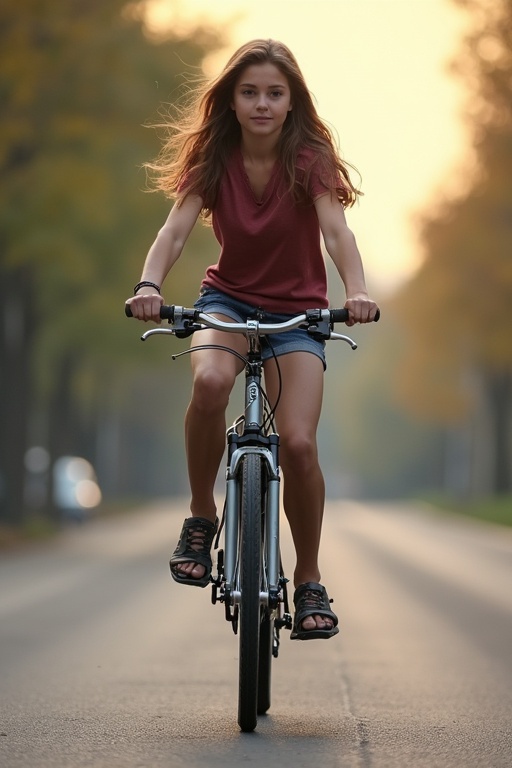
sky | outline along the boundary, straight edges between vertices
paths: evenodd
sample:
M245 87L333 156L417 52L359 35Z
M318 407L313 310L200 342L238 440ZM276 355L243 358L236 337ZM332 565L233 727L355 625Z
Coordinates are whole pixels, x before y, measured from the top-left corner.
M154 20L183 32L191 31L198 22L205 23L226 35L227 47L206 62L207 73L215 76L238 45L257 37L280 39L293 50L314 98L319 115L334 128L344 158L359 170L364 194L357 206L346 213L362 254L369 283L382 292L392 292L414 272L421 260L421 250L416 231L415 219L446 191L454 189L467 157L468 139L462 117L464 92L462 83L448 72L449 63L456 56L468 20L451 0L154 0Z

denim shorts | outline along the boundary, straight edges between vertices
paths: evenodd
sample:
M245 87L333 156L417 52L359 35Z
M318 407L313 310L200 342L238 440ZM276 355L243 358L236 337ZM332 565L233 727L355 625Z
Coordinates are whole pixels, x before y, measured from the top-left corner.
M193 307L208 314L220 313L229 317L236 322L243 322L249 318L257 318L264 323L275 323L284 322L295 314L280 314L268 312L234 298L216 289L206 286L201 289L199 297ZM326 368L325 342L318 341L308 334L306 330L298 328L281 333L273 334L261 338L262 359L265 361L277 356L299 351L312 353L321 359L325 371Z

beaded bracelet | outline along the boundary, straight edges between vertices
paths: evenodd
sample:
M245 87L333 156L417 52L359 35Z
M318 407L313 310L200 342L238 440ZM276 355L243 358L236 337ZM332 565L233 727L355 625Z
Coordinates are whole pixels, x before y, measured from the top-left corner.
M160 287L156 284L152 282L148 281L140 281L134 288L134 295L136 295L138 291L139 290L143 287L149 287L154 288L160 295Z

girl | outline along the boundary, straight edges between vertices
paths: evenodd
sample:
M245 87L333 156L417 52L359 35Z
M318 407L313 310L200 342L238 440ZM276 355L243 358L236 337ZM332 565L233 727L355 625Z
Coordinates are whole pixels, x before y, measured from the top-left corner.
M178 258L199 214L210 218L221 249L218 263L207 269L195 307L228 320L240 321L257 314L267 322L277 322L307 309L328 306L325 264L321 253L320 234L345 286L349 325L373 321L378 307L368 296L360 254L345 220L344 208L352 205L359 194L337 152L330 131L320 119L295 58L286 46L274 40L252 40L235 52L218 78L203 90L173 129L158 161L150 166L157 174L157 186L176 201L147 256L141 278L128 302L133 315L141 320L159 322L160 286ZM284 481L284 504L296 551L293 639L330 638L338 632L338 619L331 609L319 570L318 559L324 501L324 483L317 456L316 433L321 407L325 364L323 344L300 329L272 337L272 345L279 360L284 392L275 415L281 443L280 455ZM236 356L212 348L192 354L193 392L185 421L186 446L191 494L191 516L185 520L178 545L170 560L171 575L179 583L206 587L212 570L211 544L218 525L213 490L224 448L225 411L233 384L243 365ZM244 337L206 329L197 344L221 344L244 354ZM270 402L276 400L278 385L276 363L268 344L265 349L265 381Z

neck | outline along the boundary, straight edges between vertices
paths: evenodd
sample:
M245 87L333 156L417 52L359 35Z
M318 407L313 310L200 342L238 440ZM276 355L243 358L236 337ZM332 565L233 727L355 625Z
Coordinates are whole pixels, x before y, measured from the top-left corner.
M255 139L250 136L248 137L243 135L240 146L241 151L243 156L247 161L256 163L273 162L278 158L278 151L277 147L278 143L274 137L262 138Z

